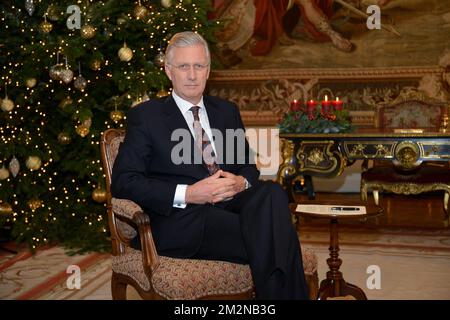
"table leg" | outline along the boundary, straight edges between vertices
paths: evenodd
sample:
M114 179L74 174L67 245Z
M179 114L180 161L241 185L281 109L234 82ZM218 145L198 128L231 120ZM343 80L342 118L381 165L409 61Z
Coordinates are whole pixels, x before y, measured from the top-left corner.
M326 279L321 282L319 290L319 299L324 300L331 297L338 297L351 296L358 300L368 300L363 290L352 284L346 282L343 278L342 272L338 271L343 261L339 257L338 224L338 219L332 218L330 224L330 245L329 249L330 253L330 258L327 259L327 263L330 269L326 275Z
M304 175L303 178L304 176L305 185L307 189L308 195L308 199L310 200L314 200L315 198L315 193L313 184L312 179L313 178L309 175Z

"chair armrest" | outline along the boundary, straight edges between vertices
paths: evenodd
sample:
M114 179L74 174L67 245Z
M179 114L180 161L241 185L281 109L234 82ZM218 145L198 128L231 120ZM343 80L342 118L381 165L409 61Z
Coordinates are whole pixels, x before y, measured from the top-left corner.
M111 199L112 209L115 214L127 220L133 220L133 218L136 212L143 212L143 211L139 205L138 205L134 202L130 200L124 199L113 198Z
M150 217L143 211L141 207L131 200L112 198L111 201L113 212L126 221L135 225L138 229L140 238L143 260L144 270L149 278L151 278L151 273L159 266L159 259L154 242L151 230L150 221Z

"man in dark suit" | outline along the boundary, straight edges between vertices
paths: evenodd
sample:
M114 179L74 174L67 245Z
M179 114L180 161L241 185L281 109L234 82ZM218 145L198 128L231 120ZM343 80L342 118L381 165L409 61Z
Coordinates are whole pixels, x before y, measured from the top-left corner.
M278 183L258 181L259 172L251 159L248 143L243 135L236 134L232 140L242 140L243 150L238 149L239 141L231 147L224 140L223 147L212 138L220 134L225 137L226 131L243 132L244 127L236 105L218 98L202 96L210 70L210 55L207 43L201 36L193 32L182 32L173 36L166 50L165 71L173 86L173 93L166 98L146 102L130 110L127 116L127 133L113 167L111 188L113 197L133 200L150 215L153 234L158 253L169 257L222 260L250 265L258 299L307 299L308 295L305 280L298 237L292 225L287 196ZM184 141L175 140L176 132L186 133ZM184 147L180 151L180 142Z

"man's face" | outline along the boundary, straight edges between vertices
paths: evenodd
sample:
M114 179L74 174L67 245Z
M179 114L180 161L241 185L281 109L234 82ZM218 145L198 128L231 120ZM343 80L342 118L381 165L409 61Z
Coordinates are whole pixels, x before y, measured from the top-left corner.
M173 88L177 95L195 105L199 103L204 91L210 70L204 46L199 45L186 47L175 47L172 52L172 61L165 65L165 71L167 75L172 82Z

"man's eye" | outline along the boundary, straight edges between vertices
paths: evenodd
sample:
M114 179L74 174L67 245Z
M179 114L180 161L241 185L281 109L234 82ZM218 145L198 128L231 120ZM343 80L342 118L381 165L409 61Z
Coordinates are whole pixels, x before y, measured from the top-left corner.
M188 70L189 69L189 65L187 64L183 64L179 66L179 69L184 70Z

